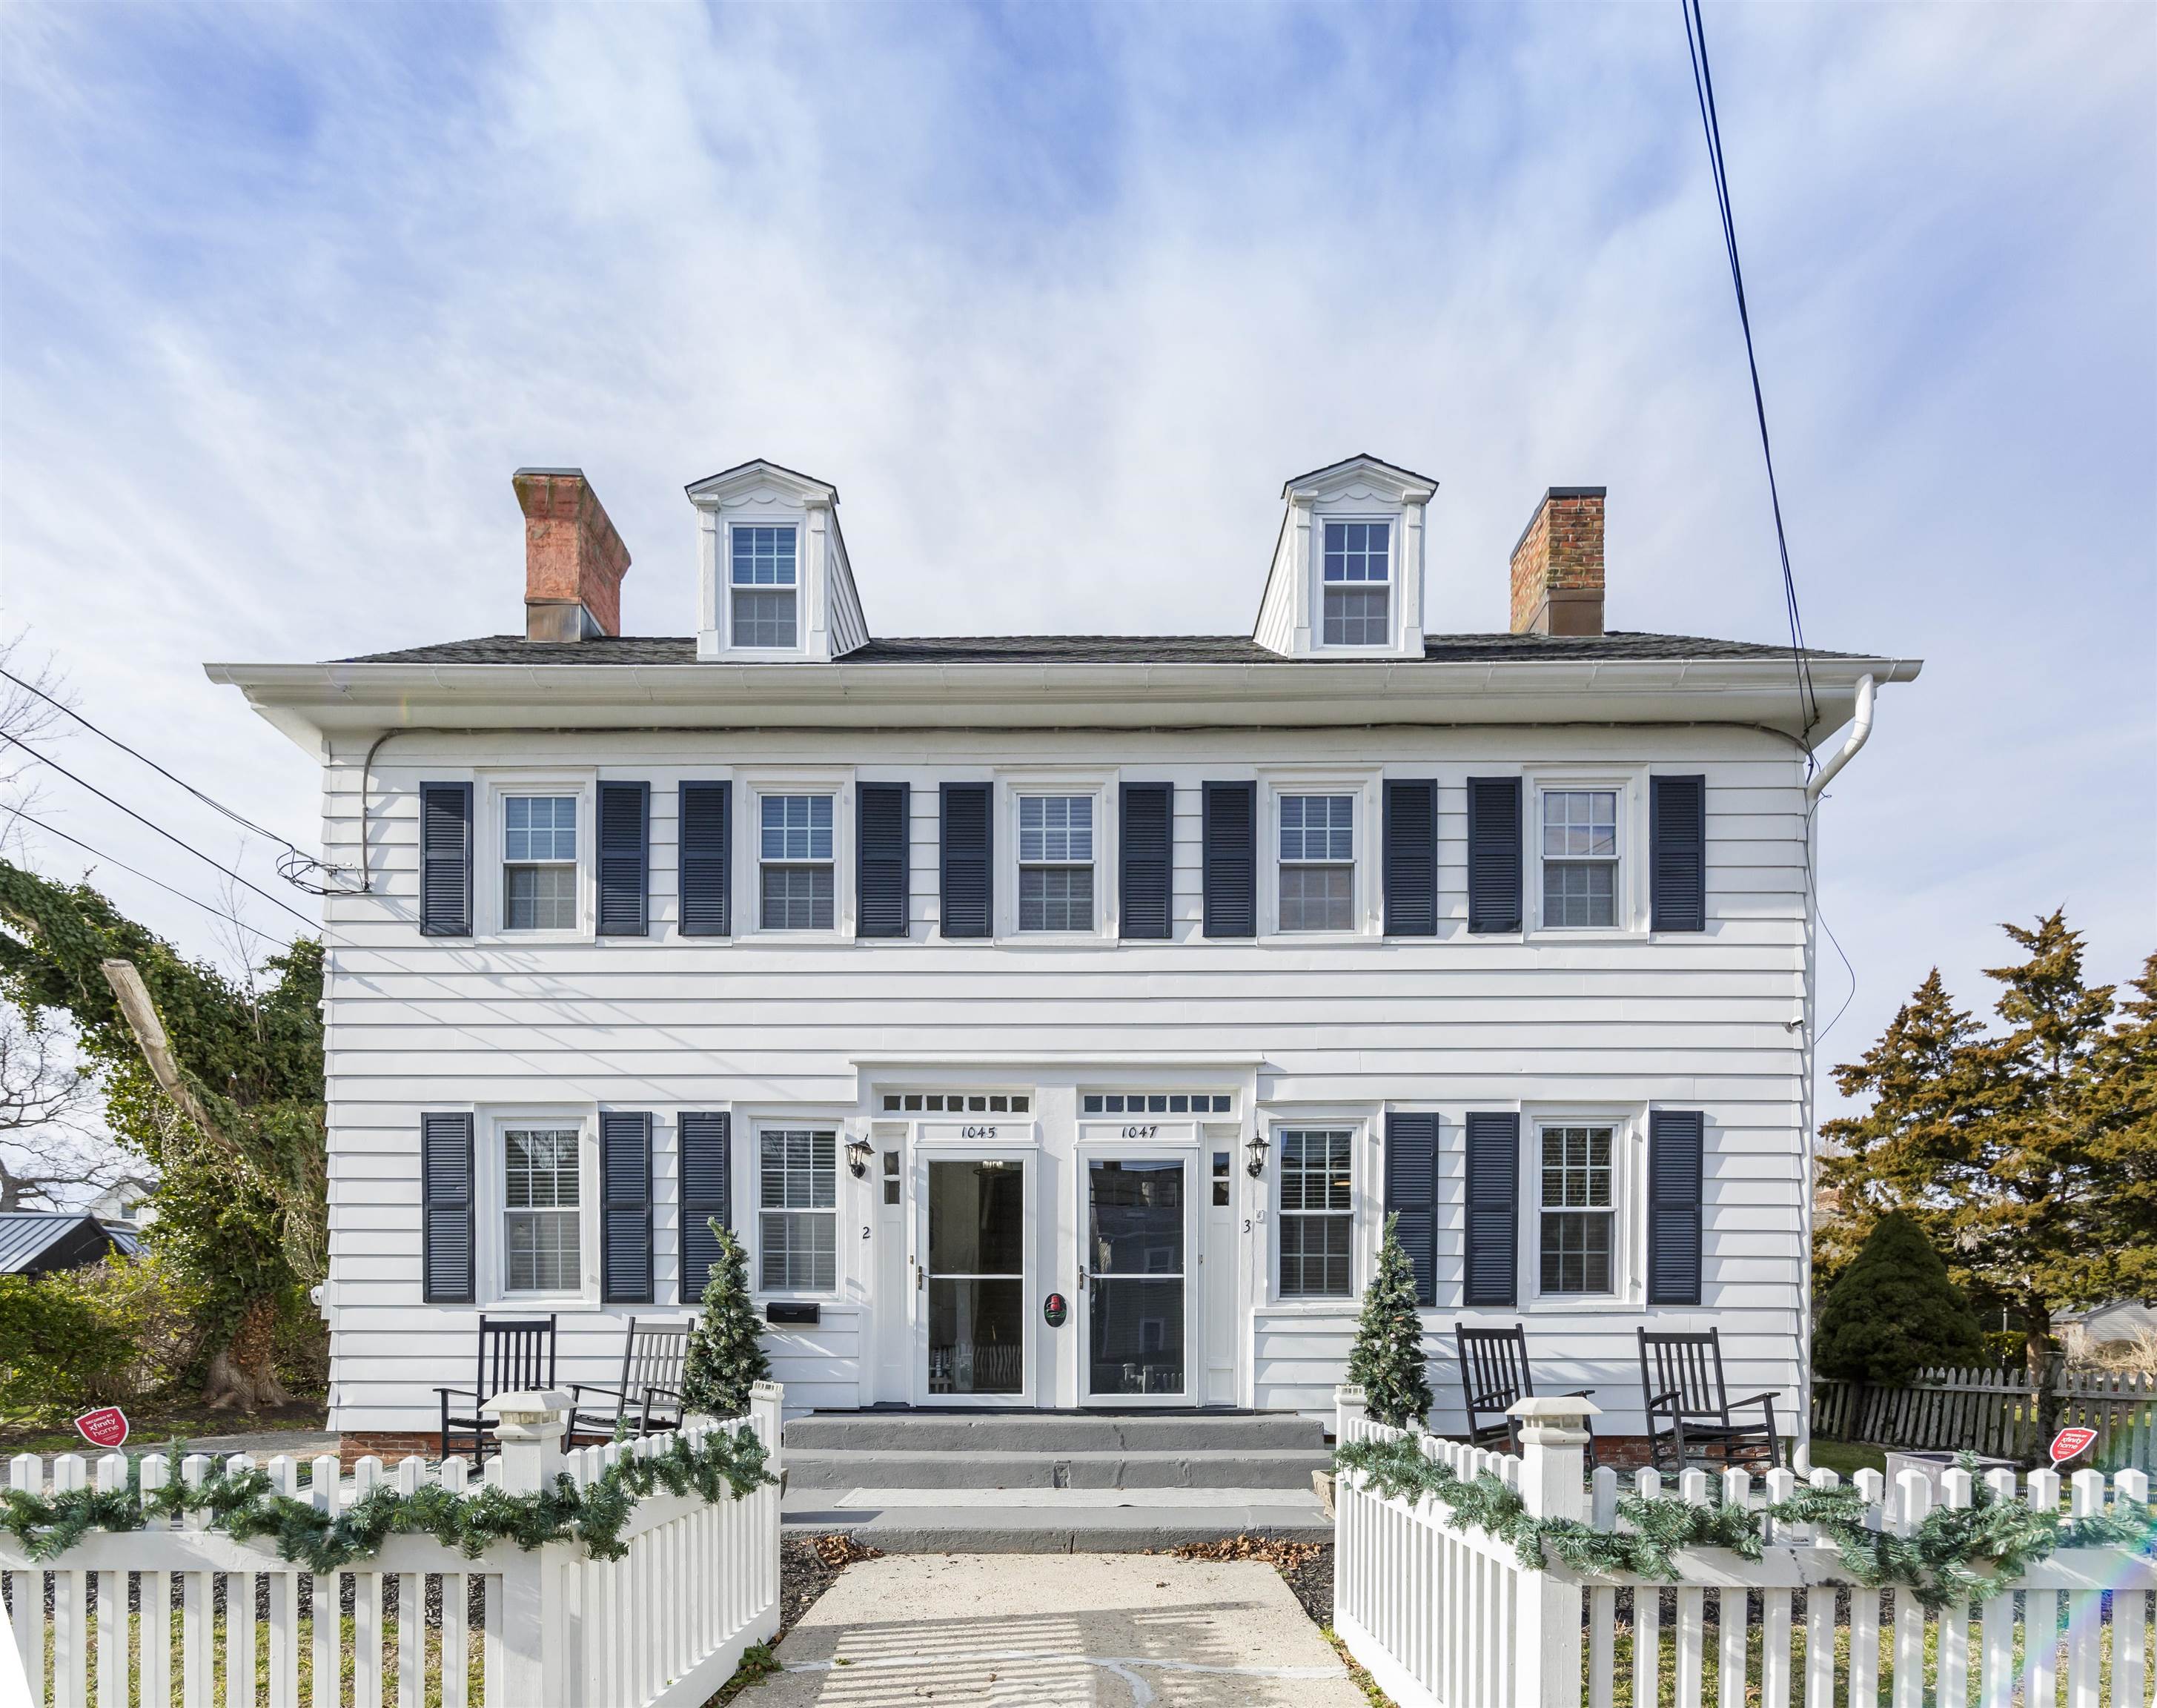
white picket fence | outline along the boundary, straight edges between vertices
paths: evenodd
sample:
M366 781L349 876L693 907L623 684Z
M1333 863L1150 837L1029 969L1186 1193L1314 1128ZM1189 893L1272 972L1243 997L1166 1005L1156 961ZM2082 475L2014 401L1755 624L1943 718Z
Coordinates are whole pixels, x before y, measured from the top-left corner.
M1981 1603L1928 1612L1912 1596L1851 1587L1833 1548L1799 1527L1770 1527L1762 1560L1709 1548L1679 1555L1680 1584L1522 1568L1512 1548L1475 1530L1453 1528L1437 1500L1381 1498L1345 1473L1336 1487L1335 1629L1400 1708L2057 1708L2063 1687L2067 1708L2145 1708L2151 1694L2150 1613L2157 1574L2149 1558L2115 1549L2060 1550ZM1486 1469L1521 1491L1531 1513L1618 1528L1619 1474L1607 1467L1585 1477L1584 1433L1550 1401L1529 1402L1544 1414L1524 1428L1521 1456L1496 1454L1423 1436L1422 1450L1466 1479ZM1922 1472L1905 1472L1897 1489L1870 1470L1854 1478L1877 1527L1908 1531L1932 1510L1932 1489ZM2069 1512L2079 1516L2149 1498L2145 1473L2083 1471L2072 1478ZM1722 1499L1764 1505L1795 1491L1796 1474L1730 1471L1721 1478ZM2057 1510L2063 1491L2057 1474L2000 1472L1989 1479L1999 1495ZM1340 1391L1338 1440L1401 1438L1362 1417L1360 1392ZM1707 1473L1691 1469L1677 1479L1677 1498L1705 1504L1712 1485ZM1941 1480L1948 1505L1970 1504L1969 1476L1951 1470ZM1634 1484L1650 1497L1665 1492L1656 1473L1640 1471ZM1814 1485L1836 1487L1835 1473L1815 1470ZM1632 1616L1621 1625L1621 1591Z
M606 1561L569 1542L526 1551L503 1542L473 1560L426 1536L394 1535L363 1567L317 1577L278 1557L270 1539L240 1543L192 1516L178 1525L126 1533L92 1532L54 1561L33 1562L16 1540L0 1534L12 1638L31 1702L56 1708L699 1708L734 1671L744 1651L778 1628L779 1489L769 1485L737 1500L655 1494L638 1504L623 1533L627 1555ZM474 1498L487 1485L530 1493L564 1471L586 1487L620 1457L662 1452L672 1438L662 1435L562 1453L569 1396L552 1392L495 1399L502 1450L476 1481L460 1458L434 1468L415 1457L389 1469L368 1458L344 1480L335 1456L317 1458L303 1485L296 1461L280 1456L264 1464L276 1489L330 1511L347 1506L384 1482L408 1493L430 1481ZM759 1383L748 1417L690 1428L690 1441L749 1422L779 1471L781 1389ZM51 1489L81 1488L89 1469L78 1455L56 1460ZM127 1464L117 1453L96 1462L95 1486L123 1489ZM12 1486L39 1491L41 1461L27 1454L11 1462ZM144 1488L162 1487L168 1465L148 1458L141 1465ZM198 1455L183 1461L182 1477L199 1484L212 1463ZM0 1656L0 1701L8 1698L8 1657ZM236 1471L254 1468L244 1454L226 1461ZM395 1585L394 1629L384 1618Z

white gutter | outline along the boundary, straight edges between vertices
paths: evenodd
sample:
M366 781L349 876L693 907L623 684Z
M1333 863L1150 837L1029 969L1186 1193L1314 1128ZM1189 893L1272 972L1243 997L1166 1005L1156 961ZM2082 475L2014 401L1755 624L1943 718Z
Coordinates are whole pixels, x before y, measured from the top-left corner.
M1876 679L1868 673L1860 677L1856 687L1856 704L1851 732L1841 749L1815 774L1807 785L1808 801L1815 801L1829 783L1865 745L1871 731Z

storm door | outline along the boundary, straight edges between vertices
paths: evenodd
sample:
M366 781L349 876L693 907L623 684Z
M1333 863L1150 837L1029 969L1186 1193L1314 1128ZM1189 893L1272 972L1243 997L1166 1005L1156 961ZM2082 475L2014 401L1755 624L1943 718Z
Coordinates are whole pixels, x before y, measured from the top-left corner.
M1184 1158L1089 1157L1086 1159L1085 1230L1080 1279L1086 1303L1086 1397L1092 1402L1181 1399L1188 1393L1187 1319L1189 1234L1187 1162Z
M1019 1158L929 1159L926 1166L926 1342L925 1400L931 1405L997 1398L1017 1402L1026 1393L1025 1165Z

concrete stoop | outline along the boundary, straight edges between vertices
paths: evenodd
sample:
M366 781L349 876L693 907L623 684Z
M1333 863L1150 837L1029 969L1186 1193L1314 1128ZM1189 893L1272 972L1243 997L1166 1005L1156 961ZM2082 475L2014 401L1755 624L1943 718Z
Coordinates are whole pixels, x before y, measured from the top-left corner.
M783 1436L788 1488L782 1506L784 1528L795 1535L845 1531L886 1552L1124 1552L1163 1548L1243 1533L1305 1541L1331 1541L1331 1528L1312 1489L1312 1474L1331 1463L1320 1423L1294 1413L1209 1412L1127 1413L878 1412L812 1413L788 1422Z

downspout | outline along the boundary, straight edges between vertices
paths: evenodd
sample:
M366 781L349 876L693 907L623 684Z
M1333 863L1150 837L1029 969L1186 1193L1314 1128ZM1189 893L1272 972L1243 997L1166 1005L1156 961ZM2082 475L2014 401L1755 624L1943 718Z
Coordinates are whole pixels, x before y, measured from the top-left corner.
M1851 732L1841 749L1818 771L1806 786L1808 802L1816 800L1827 785L1865 745L1871 732L1876 679L1869 673L1858 679L1854 717Z

